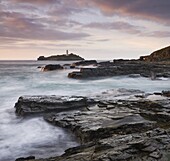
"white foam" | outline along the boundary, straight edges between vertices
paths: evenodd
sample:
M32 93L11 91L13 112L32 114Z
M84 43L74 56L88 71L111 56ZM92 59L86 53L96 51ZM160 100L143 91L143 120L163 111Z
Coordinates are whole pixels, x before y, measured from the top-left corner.
M152 94L154 95L150 95L145 99L148 99L152 101L160 100L164 100L168 98L165 97L160 95L156 95Z
M79 80L71 79L67 78L67 73L74 70L67 70L48 72L41 72L36 66L43 66L46 64L50 64L51 62L33 62L35 61L30 62L26 61L27 62L5 62L4 65L1 61L0 68L0 90L1 88L0 97L0 161L9 161L11 155L13 161L17 157L32 155L35 151L35 155L41 157L45 154L44 147L48 145L49 147L49 155L51 155L63 152L65 149L76 144L62 129L54 127L44 122L42 118L25 119L21 119L15 116L14 107L13 109L15 103L21 95L62 95L71 96L75 95L88 96L99 96L101 92L106 91L106 93L103 93L100 97L103 99L112 99L113 97L119 99L130 99L134 98L134 94L143 94L140 92L143 91L148 92L158 92L164 90L169 90L170 79L158 80L151 81L150 79L145 78L141 77L137 78L130 78L125 76L88 80ZM142 91L140 91L131 91L124 89L138 89ZM53 62L55 64L65 64L65 62ZM46 147L45 150L48 150Z

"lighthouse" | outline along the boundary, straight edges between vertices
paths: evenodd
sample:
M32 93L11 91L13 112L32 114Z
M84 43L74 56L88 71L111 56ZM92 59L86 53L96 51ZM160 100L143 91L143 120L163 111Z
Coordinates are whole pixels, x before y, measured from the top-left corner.
M67 49L66 52L67 57L69 54Z

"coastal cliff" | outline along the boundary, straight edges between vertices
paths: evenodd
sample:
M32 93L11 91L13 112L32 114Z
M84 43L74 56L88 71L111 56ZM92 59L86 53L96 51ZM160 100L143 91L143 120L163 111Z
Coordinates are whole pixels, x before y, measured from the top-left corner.
M150 62L165 61L170 61L170 46L166 47L162 49L155 51L149 55L147 56L142 56L141 55L140 60L142 60Z

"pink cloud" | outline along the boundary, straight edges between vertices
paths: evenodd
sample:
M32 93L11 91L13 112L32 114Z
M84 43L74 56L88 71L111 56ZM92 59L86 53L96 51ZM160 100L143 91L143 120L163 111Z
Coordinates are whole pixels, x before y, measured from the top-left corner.
M12 0L13 2L18 3L25 3L34 4L43 5L48 4L59 3L62 1L56 0Z
M170 7L170 1L168 0L162 0L164 1L156 0L123 0L119 1L115 0L95 0L91 2L95 7L101 10L101 12L107 16L113 16L114 14L118 14L120 15L134 17L149 20L166 22L169 21L170 13L169 9Z

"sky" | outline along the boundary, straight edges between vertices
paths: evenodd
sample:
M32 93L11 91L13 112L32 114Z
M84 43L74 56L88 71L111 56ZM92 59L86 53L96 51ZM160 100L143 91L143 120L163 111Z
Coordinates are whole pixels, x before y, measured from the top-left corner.
M127 58L125 59L138 58L142 55L148 55L156 50L170 45L170 0L0 0L0 60L33 60L42 55L47 56L60 54L64 54L67 49L72 53L78 54L86 59L110 60L120 58Z

